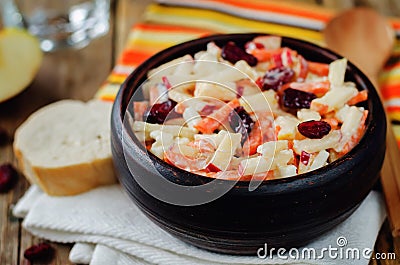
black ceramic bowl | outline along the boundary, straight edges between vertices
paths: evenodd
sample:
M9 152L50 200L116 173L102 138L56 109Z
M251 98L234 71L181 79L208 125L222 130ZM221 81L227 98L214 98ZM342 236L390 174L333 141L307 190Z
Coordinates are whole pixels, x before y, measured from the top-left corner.
M386 127L383 107L373 86L363 73L352 64L348 64L346 80L355 82L358 88L368 90L369 99L363 106L369 110L366 132L358 144L347 154L329 165L311 172L288 178L262 182L260 186L253 191L249 191L247 182L238 182L233 184L228 180L214 181L213 189L232 187L218 199L203 204L188 206L165 202L149 194L142 184L154 187L159 194L173 195L176 191L160 183L166 180L170 183L187 185L189 189L195 185L208 183L210 179L184 171L169 165L146 151L135 136L125 128L128 124L124 118L126 110L131 108L130 101L134 93L146 78L146 74L149 70L178 57L206 49L207 42L214 41L219 47L230 40L242 45L256 36L266 34L231 34L229 35L216 35L187 42L165 50L155 55L141 65L130 75L122 86L114 103L112 117L112 151L120 182L140 209L153 221L168 232L184 241L208 250L225 253L254 255L258 249L266 243L272 247L291 247L300 246L331 229L351 215L372 188L377 180L384 156ZM308 60L327 63L341 57L328 50L300 40L283 37L282 45L296 50ZM184 196L190 197L190 193L182 191ZM204 190L205 194L213 190Z

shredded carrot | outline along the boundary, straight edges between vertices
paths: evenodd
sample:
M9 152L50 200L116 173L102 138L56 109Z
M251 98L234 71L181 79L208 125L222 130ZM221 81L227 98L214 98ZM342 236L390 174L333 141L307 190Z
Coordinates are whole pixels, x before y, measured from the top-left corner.
M285 90L289 88L290 88L292 83L290 82L291 83L287 83L280 86L277 90L277 94L280 96L282 96Z
M201 153L208 152L215 152L215 148L213 144L210 141L202 139L198 139L200 140L195 140L188 143L188 146L190 146L194 148L199 150Z
M280 133L281 127L278 125L276 125L275 128L275 138L278 139L279 131Z
M254 125L246 140L243 145L243 154L247 156L248 155L252 155L256 153L257 151L257 147L262 144L263 137L262 136L262 132L260 127L260 123L257 121Z
M272 58L272 56L278 52L277 50L258 49L257 49L252 49L254 50L249 51L249 53L256 57L259 62L263 62L268 61Z
M314 101L312 101L311 104L310 109L313 110L314 110L318 112L322 115L326 114L328 112L329 106L324 104L319 103Z
M257 147L265 142L270 141L276 140L277 138L276 128L274 127L274 123L273 114L269 112L256 112L257 119L252 129L243 145L243 151L244 155L254 155L257 151Z
M364 90L360 91L346 103L349 105L354 105L361 102L366 101L368 98L368 92L367 90Z
M201 121L194 126L197 129L202 133L205 134L211 134L222 124L226 121L228 117L232 110L239 106L240 106L240 104L239 100L235 98L220 108L201 120Z
M308 68L309 72L310 72L319 76L327 76L329 73L329 64L314 62L308 61Z
M276 129L274 125L274 116L272 112L255 112L256 116L259 123L262 134L263 139L262 140L263 143L269 141L273 141L277 140L276 131Z
M314 82L306 83L296 82L290 83L290 87L294 89L300 90L306 92L312 93L318 96L321 96L328 92L330 88L330 82L328 81L322 81L318 82Z
M366 119L368 115L368 110L364 110L363 115L362 117L359 125L357 131L344 146L342 151L339 154L339 156L342 156L349 152L360 140L363 135L363 134L365 131L365 125Z

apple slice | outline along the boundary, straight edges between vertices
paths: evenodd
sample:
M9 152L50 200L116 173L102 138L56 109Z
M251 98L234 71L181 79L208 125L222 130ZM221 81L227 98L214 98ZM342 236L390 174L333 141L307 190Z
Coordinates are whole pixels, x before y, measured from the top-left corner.
M7 28L0 31L0 81L1 79L0 88L0 102L10 98L22 91L31 83L38 71L41 64L43 55L38 40L26 31L21 29L11 28Z

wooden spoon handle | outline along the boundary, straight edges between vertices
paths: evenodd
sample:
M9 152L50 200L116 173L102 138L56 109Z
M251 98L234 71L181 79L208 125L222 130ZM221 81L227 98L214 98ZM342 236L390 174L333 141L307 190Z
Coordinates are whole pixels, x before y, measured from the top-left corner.
M387 118L388 125L387 129L386 144L386 150L384 162L381 171L381 181L387 206L388 214L392 230L393 237L400 237L400 178L400 154L396 139L389 119Z
M387 125L386 138L386 146L385 157L381 171L381 181L383 192L384 194L393 237L400 237L400 152L390 119L388 114L386 112L386 121ZM377 77L373 76L369 76L369 78L376 88L378 88L378 84ZM377 89L378 94L383 102L382 94L379 89Z
M360 68L369 78L376 88L381 100L383 99L378 88L377 75L391 53L394 42L394 34L392 29L384 18L372 9L364 8L355 8L344 12L331 20L327 25L324 31L324 35L327 46L334 51L346 57ZM386 201L389 219L392 227L392 233L394 237L400 236L400 153L390 120L386 113L387 130L386 141L386 152L381 172L381 181Z

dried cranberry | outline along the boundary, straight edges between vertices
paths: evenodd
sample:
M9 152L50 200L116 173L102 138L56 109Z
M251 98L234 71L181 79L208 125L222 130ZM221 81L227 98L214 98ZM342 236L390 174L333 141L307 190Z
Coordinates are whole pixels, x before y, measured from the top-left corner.
M242 143L246 140L247 136L251 131L254 125L254 121L253 120L245 109L241 106L240 106L236 108L230 113L230 114L228 118L229 123L232 129L237 133L241 133L242 137L241 141Z
M326 135L331 131L331 127L330 124L324 121L320 121L310 120L312 121L307 121L300 123L297 127L299 132L303 135L309 138L314 139L320 139Z
M288 83L292 81L295 75L295 73L292 69L288 67L280 66L281 67L276 67L271 69L266 72L262 80L262 87L265 91L266 90L272 89L276 91L278 89L284 84Z
M153 105L144 113L143 120L149 123L156 123L161 124L168 118L166 117L171 118L177 116L174 110L175 105L176 107L176 102L174 101L168 100L166 101L161 103L157 103Z
M55 252L54 248L50 245L46 243L40 243L30 247L24 251L24 257L31 262L36 262L45 263L49 262L54 258Z
M229 42L222 48L221 53L221 57L226 60L232 63L233 64L240 60L244 60L249 64L247 65L253 66L257 65L258 61L257 58L252 55L247 53L246 51L239 47L234 43L233 42Z
M18 179L18 173L14 167L11 164L7 163L0 166L0 193L4 193L7 192L13 188Z
M309 109L311 104L311 101L317 97L315 94L290 88L284 90L282 98L282 102L284 107L291 109L299 109L304 108Z
M7 132L4 128L0 127L0 146L4 145L9 141L9 137Z

